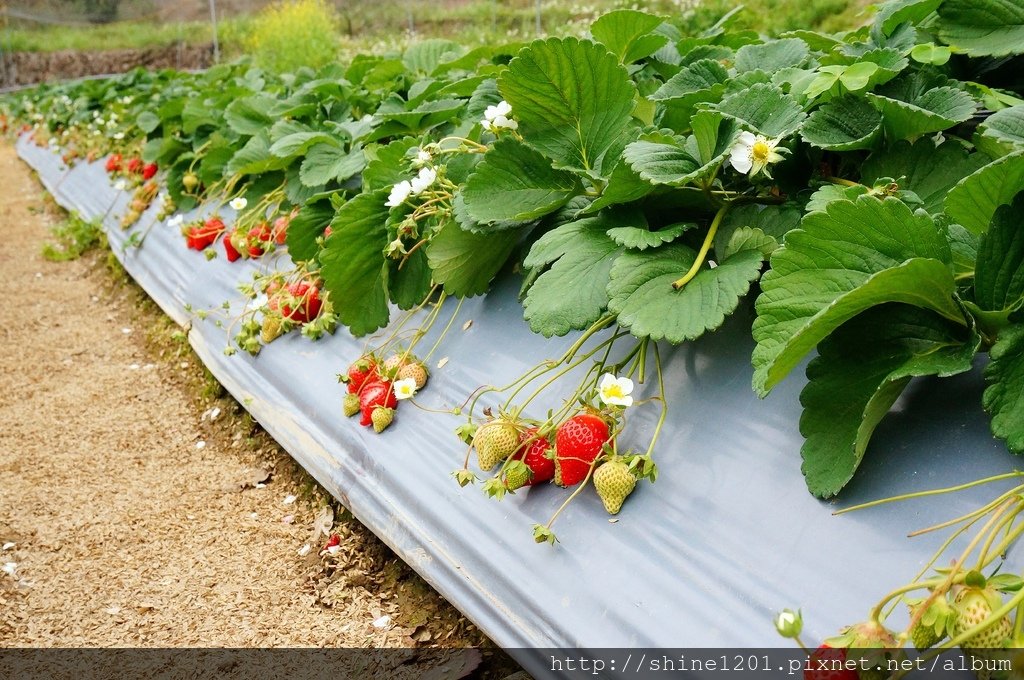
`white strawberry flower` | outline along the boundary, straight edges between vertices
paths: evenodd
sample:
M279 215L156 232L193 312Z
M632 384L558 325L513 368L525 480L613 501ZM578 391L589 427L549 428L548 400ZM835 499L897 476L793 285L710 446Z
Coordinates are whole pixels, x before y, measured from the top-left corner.
M113 139L119 141L124 139L124 133L122 132L118 132L113 135Z
M762 135L756 135L747 131L742 131L739 135L730 152L729 162L736 171L753 177L762 172L769 178L771 177L768 166L783 160L784 154L790 151L783 147L778 147L780 139L770 139Z
M126 189L127 185L126 181L122 178L123 179L119 179L114 183L113 188L118 191L122 191Z
M403 180L393 186L385 205L388 207L395 207L402 204L412 193L412 184L407 180Z
M422 167L428 165L432 160L432 156L429 151L424 149L420 149L417 153L416 157L413 162L414 167Z
M419 195L428 188L435 182L437 174L433 168L424 167L419 172L418 176L412 179L410 183L411 190L413 195Z
M246 208L248 203L245 197L240 196L235 198L230 201L229 206L236 211L240 211Z
M499 104L489 106L485 109L484 118L481 122L482 127L486 130L494 132L500 129L507 129L514 130L518 129L518 123L510 118L512 107L508 102L503 100Z
M411 378L396 380L393 384L394 393L397 400L403 400L412 398L415 394L417 388L415 379Z
M610 373L606 373L602 377L599 387L599 395L601 400L604 404L625 407L630 407L633 403L633 397L630 396L634 388L634 384L632 380L626 377L618 378Z

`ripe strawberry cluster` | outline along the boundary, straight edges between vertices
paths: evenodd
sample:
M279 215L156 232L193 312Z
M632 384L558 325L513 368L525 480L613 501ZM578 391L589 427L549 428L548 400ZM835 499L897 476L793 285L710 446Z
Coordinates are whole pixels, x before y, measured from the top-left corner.
M122 154L118 153L114 153L107 157L105 168L106 172L112 176L122 175L131 178L139 178L144 181L152 179L158 173L158 165L155 163L145 163L141 157L135 156L125 160Z
M247 317L241 324L241 329L234 339L239 348L253 355L258 354L264 344L268 344L284 334L296 328L301 328L302 334L313 339L333 331L336 319L322 290L322 283L315 275L299 269L290 276L278 273L258 279L258 287L246 288L249 297L256 297L256 291L261 289L267 300L259 307L247 313Z
M889 676L891 668L903 668L899 664L907 658L902 646L909 640L920 653L948 640L959 640L959 645L974 667L981 669L978 673L979 680L988 680L988 673L998 660L1006 658L1007 650L1024 646L1024 638L1019 633L1015 638L1013 623L1009 614L1000 612L1004 607L1003 597L998 588L977 572L971 572L955 586L930 590L926 598L907 600L910 622L906 631L899 635L887 628L880 620L874 619L847 627L837 636L829 639L812 651L804 668L804 680L878 680ZM803 621L799 613L786 610L776 620L776 627L782 636L799 639ZM1004 588L1016 591L1023 585L1020 578L1000 576Z
M576 486L592 475L594 488L608 513L617 514L628 496L633 492L638 479L626 456L616 455L612 431L615 423L613 415L588 407L564 420L550 431L518 422L505 414L494 417L475 428L470 441L477 455L478 467L486 473L501 465L496 477L484 487L490 495L500 497L506 491L513 492L521 488L548 482L564 487ZM554 536L544 532L544 540L552 540Z
M218 215L202 220L198 220L182 227L182 233L189 248L201 251L209 247L220 238L226 259L231 263L243 258L258 258L271 251L276 247L284 244L287 234L287 230L294 213L280 216L271 223L266 221L262 221L246 231L237 227L229 229Z
M382 361L372 353L360 358L348 367L346 374L339 376L339 381L347 384L348 391L343 400L343 412L346 418L361 414L360 425L371 426L377 434L382 433L393 421L400 398L406 398L425 386L429 376L425 365L415 357L407 353L394 353ZM400 395L396 390L396 382L399 389L406 388Z

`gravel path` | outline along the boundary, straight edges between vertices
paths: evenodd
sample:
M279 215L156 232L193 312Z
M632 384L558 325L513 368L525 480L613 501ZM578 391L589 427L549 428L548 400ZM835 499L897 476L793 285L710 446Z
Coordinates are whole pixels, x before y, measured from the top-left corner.
M168 339L174 329L133 284L117 283L106 267L103 251L65 264L49 262L40 255L50 227L62 217L44 202L43 192L8 144L0 145L0 183L7 191L0 209L0 279L6 302L0 309L0 567L0 646L484 646L486 677L499 677L511 667L481 634L354 519L332 504L326 494L227 397L200 397L202 369L188 350ZM320 557L326 528L343 538L338 555Z

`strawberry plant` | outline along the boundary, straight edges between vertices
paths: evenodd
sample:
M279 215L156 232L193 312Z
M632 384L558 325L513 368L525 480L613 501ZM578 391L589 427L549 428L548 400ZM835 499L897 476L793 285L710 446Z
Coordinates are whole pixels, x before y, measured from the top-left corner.
M72 162L100 162L132 197L121 220L129 228L158 199L161 226L179 227L173 214L204 206L204 223L187 226L185 243L213 258L256 260L257 278L239 285L249 304L233 324L205 312L226 327L236 347L252 352L293 328L314 339L340 325L358 337L384 331L363 356L385 391L363 405L367 381L351 374L344 410L383 431L396 415L390 397L421 389L439 339L427 353L416 347L439 320L449 330L465 298L484 294L501 274L520 273L523 319L545 338L581 333L567 354L538 365L508 386L483 386L452 413L467 420L459 431L470 453L455 477L464 485L474 481L471 443L483 431L476 450L485 492L496 497L552 479L573 487L569 501L592 482L609 512L617 512L638 479L655 477L652 457L660 426L633 454L626 383L644 385L651 358L658 375L658 396L637 399L635 405L656 402L667 418L658 345L685 343L717 330L737 310L753 307L753 388L763 397L809 356L801 399L802 468L811 494L833 497L853 478L879 422L914 378L959 374L982 362L993 432L1014 452L1024 452L1024 238L1024 91L1019 78L1024 10L1021 0L895 0L879 6L869 24L835 35L796 29L772 39L738 27L735 12L695 35L681 18L620 9L595 19L586 38L564 37L469 49L448 40L425 40L393 55L370 55L280 76L237 62L197 73L139 71L105 80L51 85L3 101L3 119ZM590 432L586 451L571 451L570 422ZM551 540L550 523L536 528L539 540Z

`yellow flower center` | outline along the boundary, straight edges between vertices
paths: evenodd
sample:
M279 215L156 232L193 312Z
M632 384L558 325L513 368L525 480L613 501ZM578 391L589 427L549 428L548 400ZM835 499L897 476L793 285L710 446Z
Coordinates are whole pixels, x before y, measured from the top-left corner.
M607 385L604 390L606 398L621 398L625 396L622 387L617 383Z
M767 163L771 150L768 144L762 140L756 140L751 149L751 155L753 160L759 163Z

